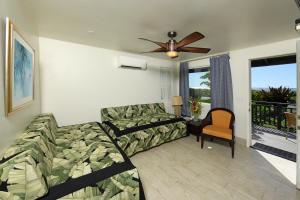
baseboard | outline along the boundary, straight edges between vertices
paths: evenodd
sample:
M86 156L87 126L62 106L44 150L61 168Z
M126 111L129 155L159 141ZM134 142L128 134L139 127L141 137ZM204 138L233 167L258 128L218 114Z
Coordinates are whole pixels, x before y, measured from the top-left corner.
M247 140L245 138L235 137L236 142L237 144L247 146Z

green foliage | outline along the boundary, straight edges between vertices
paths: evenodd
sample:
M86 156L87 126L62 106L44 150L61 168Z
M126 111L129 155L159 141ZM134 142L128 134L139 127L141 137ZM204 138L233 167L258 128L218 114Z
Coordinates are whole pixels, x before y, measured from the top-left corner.
M211 84L210 80L211 76L210 75L210 71L207 71L207 72L199 78L202 80L200 84L201 85L199 86L204 85L210 88L210 82Z
M296 92L293 91L289 88L285 88L287 87L280 86L279 88L269 87L269 90L259 90L261 91L252 90L252 100L257 101L280 102L278 103L295 103L296 97Z
M208 88L190 88L189 91L190 97L195 99L199 99L200 102L209 103L211 103L210 97L211 95L211 89L210 91L211 84L210 80L211 76L210 75L210 71L206 71L200 78L200 85L198 86L205 86Z
M211 103L211 99L207 99L203 100L202 98L201 102L204 103L212 104Z
M189 92L191 98L196 98L200 100L202 102L206 103L210 103L211 101L210 99L211 93L210 89L197 89L191 88L190 87ZM204 99L205 98L207 99Z
M252 95L251 93L252 97L252 100L255 101L262 101L262 97L261 92L262 91L252 90Z

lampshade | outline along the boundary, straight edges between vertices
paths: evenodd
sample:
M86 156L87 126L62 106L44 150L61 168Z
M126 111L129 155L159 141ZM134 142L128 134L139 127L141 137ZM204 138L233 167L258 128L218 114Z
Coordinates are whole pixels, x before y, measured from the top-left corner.
M182 99L182 97L180 96L174 96L172 100L172 105L177 106L182 105L183 104Z
M166 56L173 58L173 57L177 57L178 56L178 52L174 51L169 51L165 53L168 55Z

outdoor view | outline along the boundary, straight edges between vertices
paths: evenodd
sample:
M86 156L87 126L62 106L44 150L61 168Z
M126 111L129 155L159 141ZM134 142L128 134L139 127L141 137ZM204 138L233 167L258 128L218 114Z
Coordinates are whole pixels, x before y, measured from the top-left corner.
M280 129L287 128L287 122L286 117L282 115L284 112L288 112L292 113L296 111L296 64L286 64L284 65L280 65L260 67L256 67L252 68L252 102L253 120L260 123L265 126L270 127L278 128Z
M287 64L283 65L277 65L261 67L256 67L252 68L252 92L254 100L265 100L278 101L284 103L290 103L294 104L296 99L296 64ZM277 98L274 93L270 92L270 87L276 89L283 88L287 89L286 93L280 93L279 91ZM264 92L269 92L270 97Z
M296 161L296 91L297 78L296 73L296 63L291 64L273 65L267 66L251 67L252 103L252 146L257 149L285 158L292 161ZM275 149L281 149L279 151Z
M211 103L210 92L210 73L209 68L203 68L199 69L195 69L190 71L189 75L189 79L190 97L195 99L199 99L202 102L207 103Z

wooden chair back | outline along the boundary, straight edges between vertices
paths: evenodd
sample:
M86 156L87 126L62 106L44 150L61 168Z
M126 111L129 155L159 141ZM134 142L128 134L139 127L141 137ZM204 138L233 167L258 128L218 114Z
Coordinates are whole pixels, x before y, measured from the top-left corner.
M296 114L294 113L286 112L284 113L287 121L287 127L290 128L295 128L296 126Z

